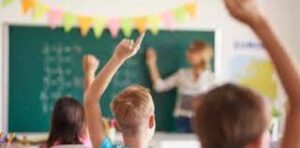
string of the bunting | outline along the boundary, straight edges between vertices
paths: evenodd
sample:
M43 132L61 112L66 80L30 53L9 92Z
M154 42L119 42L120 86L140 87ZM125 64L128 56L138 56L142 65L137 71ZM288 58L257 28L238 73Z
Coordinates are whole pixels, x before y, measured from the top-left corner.
M67 11L65 11L55 7L51 7L46 4L41 2L38 0L21 0L21 6L23 15L24 14L32 13L32 18L36 20L41 18L47 15L49 26L53 29L57 27L62 24L65 32L69 32L73 27L78 26L82 35L82 36L86 36L91 29L93 30L95 37L100 38L104 28L107 27L111 33L112 37L116 37L121 30L126 37L130 37L133 29L136 28L139 32L143 32L148 29L155 35L158 34L160 26L164 26L168 29L172 29L176 23L182 23L190 19L195 19L196 14L197 10L196 0L192 0L187 3L153 15L147 15L132 17L107 18L99 16L98 17L86 16L77 14ZM14 0L2 0L2 5L5 6L9 5Z

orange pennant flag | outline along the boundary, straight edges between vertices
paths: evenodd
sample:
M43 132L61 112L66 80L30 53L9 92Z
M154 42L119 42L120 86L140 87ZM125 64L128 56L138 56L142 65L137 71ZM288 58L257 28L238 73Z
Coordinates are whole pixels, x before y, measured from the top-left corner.
M187 4L184 6L189 15L193 18L197 17L196 16L197 9L197 5L196 2L192 2L192 3Z
M147 17L136 17L138 18L134 18L133 21L137 30L141 33L146 31L147 23L146 25L147 21Z
M34 7L35 3L35 1L33 0L22 0L21 5L22 3L22 8L23 14L29 13L27 12Z
M80 30L82 35L85 36L86 36L90 28L93 21L93 19L91 17L79 16L78 19Z

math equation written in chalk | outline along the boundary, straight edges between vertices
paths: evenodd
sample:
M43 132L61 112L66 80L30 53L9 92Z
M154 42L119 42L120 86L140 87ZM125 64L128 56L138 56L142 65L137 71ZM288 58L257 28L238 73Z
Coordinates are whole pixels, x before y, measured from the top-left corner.
M43 78L42 76L43 87L40 93L40 99L42 107L43 112L48 113L52 111L54 104L59 97L64 96L71 96L70 92L75 89L82 89L82 76L78 75L75 71L77 65L73 62L81 56L82 49L76 45L72 46L68 46L60 44L52 45L45 44L41 51L43 58Z

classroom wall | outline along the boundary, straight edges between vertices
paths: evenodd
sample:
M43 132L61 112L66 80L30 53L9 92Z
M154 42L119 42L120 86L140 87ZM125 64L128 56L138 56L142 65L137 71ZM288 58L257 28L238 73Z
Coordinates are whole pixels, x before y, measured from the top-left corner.
M199 6L198 19L195 21L190 21L184 24L176 26L177 28L194 29L217 29L221 31L222 42L221 43L222 54L221 69L220 73L227 73L227 65L228 59L233 51L233 45L235 41L256 41L257 39L247 27L241 25L229 17L221 0L201 0L197 2ZM124 1L118 0L112 0L108 2L103 0L85 0L84 8L79 2L83 3L83 0L43 0L52 6L59 6L69 10L85 14L93 14L97 13L109 16L130 15L136 15L136 11L141 14L153 13L162 10L166 7L171 7L183 2L182 0L167 0L163 1L159 0L144 1L138 0L128 0ZM289 0L285 1L279 0L274 0L270 1L264 0L260 0L261 5L274 25L284 42L292 48L297 57L300 57L300 50L295 50L300 48L300 43L296 41L296 37L295 30L290 28L297 28L298 35L300 32L299 28L300 24L299 20L295 24L296 19L291 18L292 14L294 15L297 13L299 19L300 10L300 4L299 0ZM13 4L4 8L0 8L0 24L2 27L4 23L37 24L46 24L46 18L37 21L33 21L30 16L23 16L20 11L19 1L15 0ZM0 101L2 106L3 102L3 90L8 86L3 83L3 65L4 67L3 58L3 30L1 27L0 34L0 46L1 44L0 61ZM3 114L3 108L1 105L0 110L0 131L2 130L7 126L3 124L5 120ZM135 5L134 9L124 7L122 6ZM298 3L297 5L298 9L295 8L294 2ZM294 9L290 10L292 6Z
M292 25L291 30L296 30L292 32L292 38L293 46L291 47L295 48L293 50L298 54L296 55L300 55L300 43L299 41L300 29L299 25L300 27L300 1L298 0L293 0L294 5L292 5L292 15L293 19L294 23L293 21L293 27Z

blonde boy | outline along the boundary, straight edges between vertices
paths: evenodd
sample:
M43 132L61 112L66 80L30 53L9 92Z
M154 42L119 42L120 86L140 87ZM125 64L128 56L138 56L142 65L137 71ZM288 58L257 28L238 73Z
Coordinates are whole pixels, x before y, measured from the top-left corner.
M128 59L136 54L139 49L144 36L144 34L141 34L135 43L131 40L122 40L117 46L112 57L97 76L93 82L88 88L85 95L84 105L88 126L89 131L92 142L94 148L113 148L117 147L144 148L148 147L148 142L152 137L155 130L154 107L153 101L151 95L146 89L139 86L130 86L124 89L114 100L112 104L112 110L115 117L117 121L117 127L121 130L123 137L124 144L119 144L119 145L112 143L110 139L108 139L104 133L104 129L99 117L101 117L101 107L99 106L99 102L101 98L112 78L115 74L121 65Z

